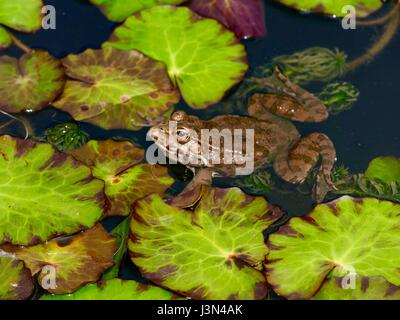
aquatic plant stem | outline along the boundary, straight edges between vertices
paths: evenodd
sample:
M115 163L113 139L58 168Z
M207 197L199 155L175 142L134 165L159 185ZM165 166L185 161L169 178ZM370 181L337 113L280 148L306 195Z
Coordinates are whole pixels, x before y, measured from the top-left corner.
M0 109L0 114L2 114L12 119L4 125L3 124L0 128L6 127L8 125L13 121L17 121L21 123L23 126L25 131L25 135L24 140L28 139L29 136L32 131L32 129L30 125L24 118L20 118L13 115Z
M395 10L395 14L392 15L386 25L383 33L378 40L373 44L371 48L369 48L365 54L358 58L350 62L346 66L346 73L354 70L362 65L366 64L372 61L391 41L395 35L397 31L400 21L400 5L396 3Z
M26 53L29 53L33 51L33 49L32 49L17 38L11 33L9 33L12 40L15 46L16 46Z
M395 1L393 8L386 14L382 16L372 20L358 20L357 22L357 26L374 26L383 24L387 22L392 16L396 14L399 9L399 1Z

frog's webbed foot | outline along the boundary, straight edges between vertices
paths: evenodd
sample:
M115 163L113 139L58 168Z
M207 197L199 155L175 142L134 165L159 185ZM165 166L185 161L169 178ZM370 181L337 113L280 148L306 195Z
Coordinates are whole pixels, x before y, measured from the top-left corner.
M208 169L200 169L191 181L179 195L170 200L170 204L181 208L185 208L193 206L201 197L204 191L204 187L210 186L212 181L212 171Z
M326 120L329 115L327 108L320 99L308 91L293 83L286 77L282 73L277 67L274 74L274 75L283 85L277 85L266 79L262 79L252 78L253 81L260 83L260 84L275 90L278 94L273 94L269 93L265 94L261 93L257 93L252 96L250 100L250 105L257 103L262 105L265 109L274 114L294 121L307 122L320 122Z
M279 176L286 181L292 183L302 183L321 159L321 163L317 174L316 183L314 187L314 196L317 202L322 202L328 192L335 189L335 185L332 181L331 172L336 161L336 152L333 144L329 138L325 135L320 133L313 133L299 140L295 146L291 149L278 155L274 164L274 169Z

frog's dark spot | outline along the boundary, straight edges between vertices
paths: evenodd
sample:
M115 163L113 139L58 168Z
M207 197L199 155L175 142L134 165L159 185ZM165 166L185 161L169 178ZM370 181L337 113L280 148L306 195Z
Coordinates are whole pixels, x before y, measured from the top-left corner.
M85 112L89 110L89 107L87 105L83 105L81 106L80 107L81 111Z
M72 237L66 237L58 239L57 238L57 243L59 247L64 247L70 245L72 241Z

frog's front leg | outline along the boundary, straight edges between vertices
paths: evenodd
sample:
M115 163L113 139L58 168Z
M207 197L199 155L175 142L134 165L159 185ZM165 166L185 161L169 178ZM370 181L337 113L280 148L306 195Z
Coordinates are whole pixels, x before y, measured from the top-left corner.
M278 68L276 68L275 73L276 78L281 81L282 86L273 83L265 79L252 78L253 80L261 84L274 90L280 94L260 93L256 93L251 97L250 104L260 104L268 111L277 115L294 121L307 122L320 122L326 120L329 116L328 110L322 101L317 97L311 93L297 85L291 82L288 78L284 76Z
M314 189L314 194L315 198L318 202L322 202L328 191L335 189L334 185L331 178L331 172L335 162L336 162L336 152L333 144L329 138L325 135L320 133L313 133L308 136L301 139L290 149L280 153L276 158L274 164L274 170L284 180L291 183L302 183L310 173L312 169L316 166L321 158L321 164L317 176L317 180Z

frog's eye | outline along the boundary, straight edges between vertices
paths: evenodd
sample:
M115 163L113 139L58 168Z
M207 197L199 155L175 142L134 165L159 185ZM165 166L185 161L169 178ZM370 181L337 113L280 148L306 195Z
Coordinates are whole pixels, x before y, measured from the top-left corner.
M190 136L186 130L179 129L178 131L177 129L177 136L178 142L182 143L186 143L190 140Z

